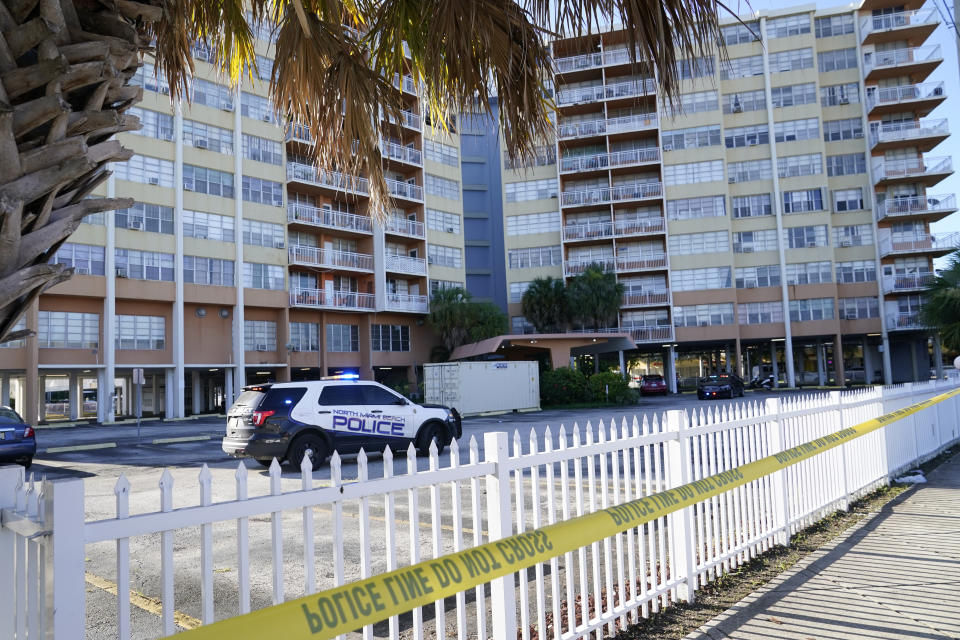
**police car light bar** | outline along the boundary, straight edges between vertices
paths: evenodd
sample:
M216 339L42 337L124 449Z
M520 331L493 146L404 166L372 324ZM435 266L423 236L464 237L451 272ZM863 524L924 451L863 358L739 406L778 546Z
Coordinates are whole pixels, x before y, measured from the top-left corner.
M339 375L328 376L322 377L321 380L354 380L359 379L359 374L337 374Z

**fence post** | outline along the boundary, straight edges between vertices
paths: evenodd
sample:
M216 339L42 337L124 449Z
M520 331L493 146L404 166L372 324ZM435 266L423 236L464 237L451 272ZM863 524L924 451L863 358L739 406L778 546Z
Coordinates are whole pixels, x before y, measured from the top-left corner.
M839 455L841 463L842 499L842 507L844 511L849 511L849 496L850 498L847 459L847 444L842 444L839 448ZM843 408L841 391L830 391L830 402L837 414L837 423L829 432L834 432L839 431L845 428L845 420Z
M14 581L15 536L14 532L0 526L0 576L8 576L0 580L0 637L9 638L15 635L17 614ZM14 509L16 505L16 489L23 472L23 467L11 465L0 465L0 509Z
M485 478L487 505L487 528L489 541L501 539L512 535L512 511L510 485L510 473L505 463L509 458L508 434L503 432L484 433L484 452L485 462L494 462L495 472ZM490 601L491 605L491 638L517 638L515 573L491 581ZM524 583L520 588L528 588Z
M775 544L785 546L789 544L790 532L789 528L790 522L789 493L787 469L780 469L771 474L771 483L775 539ZM783 451L786 447L786 438L785 427L779 417L780 409L780 398L774 397L765 399L765 410L769 448L768 455L772 455Z
M84 506L84 487L82 479L70 479L54 482L46 481L43 488L45 501L44 508L44 526L50 533L46 556L47 565L45 571L47 638L51 640L62 638L77 638L81 640L85 637L86 616L85 607L85 557L84 534L85 517Z
M696 560L694 539L695 531L693 523L693 505L670 514L669 522L672 545L670 578L679 577L686 582L678 585L678 597L689 603L694 602L696 585ZM670 410L665 413L667 431L675 434L675 438L666 442L665 462L668 488L672 489L692 481L691 457L688 445L689 440L685 433L689 419L683 410Z

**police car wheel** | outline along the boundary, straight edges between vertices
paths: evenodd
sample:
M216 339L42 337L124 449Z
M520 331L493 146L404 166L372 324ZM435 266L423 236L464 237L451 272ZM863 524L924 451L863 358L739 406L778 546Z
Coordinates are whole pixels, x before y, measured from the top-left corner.
M273 459L271 458L267 459L259 458L255 461L261 465L261 466L269 468L271 466Z
M425 426L419 439L418 450L422 455L429 455L431 442L436 442L436 446L438 454L444 450L445 442L443 428L435 423Z
M323 438L314 434L304 434L294 439L288 451L287 460L294 467L299 468L304 457L309 453L312 464L313 470L317 470L326 459L328 455L327 444Z

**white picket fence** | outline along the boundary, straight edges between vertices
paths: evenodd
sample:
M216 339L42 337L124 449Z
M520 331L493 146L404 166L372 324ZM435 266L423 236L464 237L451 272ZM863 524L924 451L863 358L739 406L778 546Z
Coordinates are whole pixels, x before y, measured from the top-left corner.
M0 638L160 637L198 620L204 624L634 499L727 470L924 399L956 386L952 380L813 395L776 397L717 411L708 404L698 412L669 411L654 418L533 432L528 441L500 432L485 435L483 460L475 439L463 451L454 443L446 456L430 455L428 470L418 471L414 450L407 452L407 473L394 475L393 453L384 450L383 477L369 478L366 454L358 456L358 481L342 482L338 456L331 459L332 483L318 487L305 469L298 490L282 491L280 468L271 467L267 495L248 495L246 467L238 465L234 487L215 486L206 466L200 471L193 505L175 508L172 475L166 470L158 481L159 512L130 514L128 480L117 480L115 518L86 520L83 481L33 482L17 467L0 467L0 575L14 578L0 580ZM806 526L955 442L960 428L960 397L954 397L845 445L651 523L583 547L545 563L383 623L376 633L393 638L578 638L608 634L675 601L692 599L697 588L752 558ZM103 619L103 593L98 592L98 614L86 611L88 572L112 569L112 575L96 578L95 587L108 584L110 619ZM160 617L131 614L131 594L139 608L144 599L160 602ZM360 631L365 639L374 638L373 626ZM158 570L145 560L159 556ZM233 499L212 500L228 491ZM92 560L105 557L105 567Z

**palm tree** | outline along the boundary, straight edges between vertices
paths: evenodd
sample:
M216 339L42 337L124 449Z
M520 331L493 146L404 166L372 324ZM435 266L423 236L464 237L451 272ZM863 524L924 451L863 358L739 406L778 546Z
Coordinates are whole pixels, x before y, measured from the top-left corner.
M532 281L522 296L522 312L524 316L534 327L537 332L542 333L563 332L566 328L569 318L566 287L562 279L549 277L539 278Z
M569 307L583 325L589 325L594 329L600 329L616 324L617 318L625 288L623 283L617 282L614 274L603 270L599 264L590 264L583 272L570 280L567 291Z
M341 0L0 0L0 341L12 339L11 328L41 291L70 277L72 270L47 263L85 214L131 206L129 199L85 199L107 176L107 162L127 159L130 153L109 139L117 132L138 129L138 120L123 113L142 98L142 89L127 85L143 55L150 55L170 86L171 100L185 96L193 66L191 47L202 42L214 52L214 64L234 83L256 71L255 40L245 13L249 5L255 21L266 21L276 29L276 55L270 85L277 112L307 127L314 141L317 167L369 177L372 214L383 219L391 201L378 150L385 118L399 118L404 103L393 79L410 74L418 85L431 122L443 128L458 113L479 107L489 111L489 97L497 95L499 120L510 159L531 157L552 129L548 86L549 34L597 32L601 23L623 24L633 50L670 100L679 92L678 60L711 52L719 34L717 0Z
M441 340L448 353L457 347L469 342L474 342L506 333L507 327L507 317L494 303L473 301L471 294L459 287L435 290L430 302L429 322Z
M953 351L960 351L960 249L951 256L949 267L941 271L928 287L926 294L927 298L921 309L921 320L928 326L937 330L945 347Z

